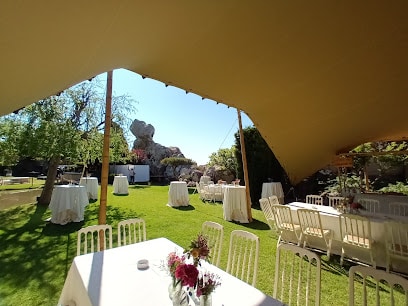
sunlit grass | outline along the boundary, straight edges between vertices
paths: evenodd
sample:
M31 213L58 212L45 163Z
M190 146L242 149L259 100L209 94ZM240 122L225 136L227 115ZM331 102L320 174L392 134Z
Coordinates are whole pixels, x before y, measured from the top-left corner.
M23 205L0 211L0 246L0 305L56 305L69 268L76 253L77 230L82 227L98 223L99 201L87 205L84 223L74 223L63 226L51 224L45 221L50 215L50 211L45 207L32 204ZM196 194L190 194L190 202L191 206L177 209L166 206L168 194L168 186L130 186L128 196L114 196L110 185L108 189L107 223L113 226L114 247L117 247L117 223L121 220L137 217L146 219L147 239L166 237L185 248L200 230L202 223L207 220L218 222L224 226L224 237L221 261L221 268L226 269L229 237L232 230L239 229L247 230L254 233L260 237L260 257L256 288L272 296L277 236L271 232L261 211L252 208L254 222L247 224L237 224L223 220L222 204L203 203ZM339 257L333 256L329 262L326 256L322 256L322 305L348 305L348 267L346 263L344 268L339 266Z

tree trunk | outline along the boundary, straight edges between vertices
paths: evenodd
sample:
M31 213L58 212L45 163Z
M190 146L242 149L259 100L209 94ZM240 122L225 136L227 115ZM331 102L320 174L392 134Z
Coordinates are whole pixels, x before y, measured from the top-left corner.
M47 173L47 178L42 192L40 197L38 201L38 204L43 205L48 205L50 202L52 193L54 186L57 173L57 169L59 165L60 161L60 157L59 156L55 156L50 159L48 170Z

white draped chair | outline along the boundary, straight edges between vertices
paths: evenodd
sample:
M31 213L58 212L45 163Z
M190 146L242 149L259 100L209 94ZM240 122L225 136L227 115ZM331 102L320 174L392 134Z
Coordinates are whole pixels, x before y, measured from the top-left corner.
M123 220L118 223L118 246L131 244L143 241L146 241L146 230L145 221L140 218L133 218L131 219Z
M282 241L289 243L300 244L301 228L299 224L295 224L293 221L291 209L287 205L276 204L271 206L272 207L272 211L274 215L275 225L278 231L279 236L277 244L279 245Z
M211 221L205 221L202 225L202 233L208 238L208 242L210 247L210 257L209 262L214 265L219 267L221 255L224 232L223 226L221 224Z
M404 223L395 221L389 221L386 223L387 231L386 256L386 266L387 272L389 272L392 267L393 260L400 262L408 266L408 223Z
M344 202L345 198L343 197L339 197L329 196L328 199L328 206L336 208L336 207Z
M408 216L408 205L407 203L395 202L390 202L389 205L389 214L399 216Z
M355 256L356 252L362 252L369 254L372 265L375 269L376 265L373 254L373 244L374 242L371 235L371 227L370 220L366 217L358 215L350 214L343 214L339 216L340 236L342 240L342 252L340 261L340 265L343 265L343 261L346 254L348 255L347 257L354 259L359 260L358 256Z
M261 209L264 214L265 218L266 219L271 230L277 232L274 216L272 209L272 205L268 199L266 198L260 198L259 201Z
M112 227L109 225L95 225L82 228L78 231L77 242L77 255L79 255L96 252L106 249L112 248ZM101 237L103 238L101 244Z
M275 195L270 196L268 197L269 201L272 205L279 204L280 204L279 201L278 197Z
M306 203L310 204L319 205L323 205L323 197L318 195L306 195Z
M360 305L408 305L408 280L398 275L389 273L383 270L375 269L371 267L357 265L350 268L349 273L349 306Z
M256 283L258 266L259 250L259 238L255 234L241 230L235 230L231 232L227 266L226 272L254 286Z
M325 251L330 260L331 249L333 236L333 231L329 229L323 229L319 211L311 209L298 209L297 212L299 222L301 229L300 245L303 243L303 247L307 246L311 248L316 248Z
M273 292L273 297L287 305L316 305L320 305L321 285L321 261L319 256L313 252L295 245L287 244L282 243L277 248L275 266L275 274Z
M364 207L364 208L367 212L374 213L380 212L379 211L379 201L374 199L362 198L357 201Z

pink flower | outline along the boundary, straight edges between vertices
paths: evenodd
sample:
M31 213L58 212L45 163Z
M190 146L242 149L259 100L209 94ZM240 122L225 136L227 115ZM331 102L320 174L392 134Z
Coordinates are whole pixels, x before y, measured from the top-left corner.
M213 273L205 273L203 276L198 279L197 286L197 296L199 297L202 295L208 295L212 293L215 289L217 287L221 285L220 277L217 275Z
M196 267L194 265L188 264L179 264L176 269L175 273L175 277L180 280L181 280L182 284L182 286L185 286L194 287L196 283L198 275L198 271Z

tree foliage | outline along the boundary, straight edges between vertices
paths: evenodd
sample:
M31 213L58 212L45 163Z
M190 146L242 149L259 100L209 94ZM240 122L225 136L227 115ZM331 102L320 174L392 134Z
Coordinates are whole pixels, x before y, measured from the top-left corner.
M245 146L250 192L251 200L253 204L259 206L258 200L260 199L262 188L262 183L272 180L277 182L281 182L285 192L290 187L288 181L286 173L265 141L259 132L255 127L246 127L243 131ZM242 181L244 178L240 137L239 132L235 132L235 138L236 154L238 165L238 176Z
M192 165L196 164L196 162L190 159L182 157L168 157L161 160L160 163L164 165L169 166L172 168L172 172L175 177L176 169L177 167L181 166L185 166Z
M86 81L68 89L59 95L46 98L24 108L16 114L3 117L0 123L0 147L8 148L7 154L1 162L14 163L17 158L21 159L26 157L43 159L49 162L47 178L39 203L48 205L55 179L56 171L61 160L71 164L78 163L86 164L101 158L102 154L104 121L105 117L105 101L104 92L100 87L97 79L90 81ZM133 110L132 101L127 95L112 98L112 121L110 151L112 161L118 161L127 158L129 151L125 136L121 126L128 126L131 120L126 116Z
M237 147L233 146L230 148L224 148L220 149L216 152L212 153L209 157L208 167L209 166L215 166L215 165L219 166L223 169L225 169L231 171L234 175L235 176L237 175L237 171L238 165L236 155L236 148Z

